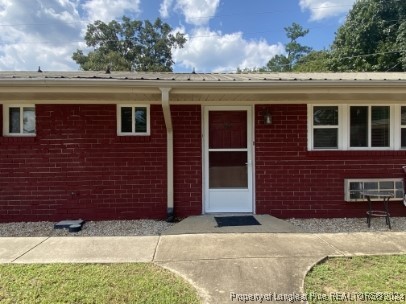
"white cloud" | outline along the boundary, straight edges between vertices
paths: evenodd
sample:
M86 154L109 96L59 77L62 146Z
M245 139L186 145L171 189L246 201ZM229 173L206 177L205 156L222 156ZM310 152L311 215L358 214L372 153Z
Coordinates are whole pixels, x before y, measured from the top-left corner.
M170 14L169 12L171 8L173 1L174 0L163 0L163 1L160 6L160 10L159 11L162 18L168 18Z
M136 14L140 12L140 0L88 0L82 5L84 10L85 10L89 20L92 22L98 20L108 22L117 18L121 17L127 13L131 13Z
M202 25L207 24L210 19L214 16L220 3L220 0L177 0L177 4L176 8L180 10L185 16L186 22L190 24L198 25Z
M84 25L80 22L79 9L79 0L52 0L30 1L30 5L27 6L26 0L0 0L0 14L3 26L0 41L0 70L33 70L40 66L45 70L66 70L75 68L75 63L69 58L78 45L76 44L69 44L69 42L82 40L79 33Z
M206 28L199 28L194 31L191 37L187 36L188 40L183 49L175 49L173 53L176 66L191 70L195 68L197 72L227 72L234 71L238 68L256 68L264 66L273 57L278 54L284 53L284 47L282 44L270 45L264 40L256 41L249 41L244 39L241 32L230 34L223 34L220 32L213 32Z
M27 0L0 0L0 16L2 25L2 34L0 38L0 70L36 70L40 65L43 70L71 70L78 69L78 65L70 58L76 49L84 49L83 34L88 23L97 19L107 22L120 17L127 13L140 13L140 0L30 0L27 6ZM90 20L83 21L86 16Z
M331 17L339 16L347 13L352 7L356 0L300 0L299 5L303 11L308 10L311 12L311 21L317 21Z
M209 21L215 15L218 8L220 4L220 0L163 0L160 7L160 11L161 17L166 18L170 15L170 9L175 10L183 14L187 23L200 26L202 25L206 25Z

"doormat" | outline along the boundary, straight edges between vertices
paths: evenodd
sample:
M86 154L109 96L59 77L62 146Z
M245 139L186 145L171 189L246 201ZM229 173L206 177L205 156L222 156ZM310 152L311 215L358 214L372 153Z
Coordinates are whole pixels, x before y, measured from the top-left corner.
M257 225L261 225L255 218L254 216L228 216L224 217L214 217L217 223L218 227L237 226L246 226Z

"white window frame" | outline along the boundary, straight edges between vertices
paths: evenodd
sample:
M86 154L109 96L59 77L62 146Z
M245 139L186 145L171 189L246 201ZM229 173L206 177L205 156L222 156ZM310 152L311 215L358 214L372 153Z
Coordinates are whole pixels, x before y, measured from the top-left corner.
M395 138L399 138L398 142L395 141L396 149L399 150L405 150L406 148L406 146L404 147L401 146L401 131L402 129L406 129L406 125L402 125L401 120L402 119L401 114L401 108L404 107L406 108L406 104L404 105L399 105L396 109L396 111L397 115L395 115L395 119L396 123L399 127L400 128L396 128L395 133Z
M334 151L342 149L342 126L343 123L341 118L345 115L342 115L342 107L338 105L332 104L315 104L308 106L308 140L309 150L326 151ZM331 125L323 126L314 126L314 119L313 115L314 111L314 107L338 107L338 125L330 126ZM314 129L328 129L326 128L338 129L337 148L314 148Z
M359 151L370 150L374 151L397 150L405 150L406 147L401 148L401 128L406 128L406 126L401 126L401 107L406 105L397 105L380 103L380 104L352 104L344 104L340 105L336 104L309 104L307 109L308 119L308 151L329 151L348 150ZM314 148L313 130L318 127L313 125L313 109L318 106L337 106L339 115L338 134L338 148ZM368 147L350 147L350 106L364 106L368 107L369 123L369 130ZM388 106L390 110L390 130L389 147L371 147L371 117L372 113L371 108L377 106Z
M35 137L36 135L37 130L36 121L35 123L35 132L33 133L24 133L23 126L24 123L23 118L23 109L26 108L34 108L35 120L36 120L36 109L35 104L3 104L3 134L4 136L13 137ZM20 110L20 132L18 133L10 133L9 110L11 108L19 108Z
M403 191L401 197L395 197L390 199L390 201L396 201L403 200L404 194L404 180L401 178L372 178L374 179L366 178L359 178L357 179L345 179L344 182L344 200L347 202L365 202L368 200L364 197L359 198L361 199L351 199L350 196L350 183L357 182L355 183L377 182L378 184L382 182L392 182L396 185L396 182L401 182L402 186L400 190ZM394 189L382 189L364 190L367 191L382 191L393 192L395 196L396 187L392 188ZM376 197L371 197L371 201L382 201L382 198ZM359 191L363 191L362 189Z
M346 116L348 120L347 128L346 132L348 136L347 147L348 145L348 150L394 150L394 132L395 128L394 117L394 106L386 104L375 104L371 105L361 104L352 104L347 106L347 111ZM364 147L350 147L350 108L352 107L368 107L368 137L367 142L368 146ZM390 122L389 131L389 147L371 147L372 137L371 139L372 133L372 124L371 126L372 118L372 107L389 107L390 114L389 118Z
M117 107L117 135L120 136L149 136L150 134L150 105L140 104L118 104ZM136 132L135 127L135 116L134 114L135 108L146 108L147 113L146 118L147 116L147 131L145 132ZM132 108L132 131L130 132L122 132L121 129L121 108L123 108L124 107L128 107Z

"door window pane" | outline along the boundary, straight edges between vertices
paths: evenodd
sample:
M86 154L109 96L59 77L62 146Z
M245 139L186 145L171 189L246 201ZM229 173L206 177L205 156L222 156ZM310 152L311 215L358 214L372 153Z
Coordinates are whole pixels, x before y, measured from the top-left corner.
M20 108L9 108L9 133L19 133L21 132L20 125Z
M121 132L125 132L130 133L132 132L132 108L130 107L122 107L121 110Z
M390 110L388 106L373 106L371 109L371 147L389 147L390 142L389 138L390 134Z
M220 149L243 148L247 148L247 111L209 111L209 149Z
M350 109L350 147L368 147L368 106L351 106Z
M147 131L147 109L144 107L136 107L135 110L135 127L136 133L146 133Z
M314 129L314 148L337 148L338 146L338 129L336 128L322 129L324 128L316 128L318 129Z
M23 110L23 133L30 134L36 133L35 132L35 126L36 122L35 117L35 108L31 107L24 107Z
M247 156L247 152L235 152L226 151L222 152L209 152L209 189L230 188L248 188Z

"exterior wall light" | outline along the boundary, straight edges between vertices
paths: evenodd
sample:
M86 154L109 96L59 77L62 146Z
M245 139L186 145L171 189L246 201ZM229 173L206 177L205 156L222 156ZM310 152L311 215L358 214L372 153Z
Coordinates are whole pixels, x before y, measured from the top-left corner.
M272 116L270 112L269 113L269 109L266 109L263 113L264 124L267 125L271 125L272 123Z

